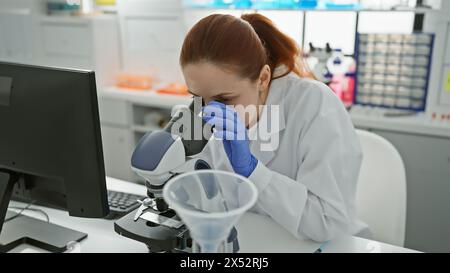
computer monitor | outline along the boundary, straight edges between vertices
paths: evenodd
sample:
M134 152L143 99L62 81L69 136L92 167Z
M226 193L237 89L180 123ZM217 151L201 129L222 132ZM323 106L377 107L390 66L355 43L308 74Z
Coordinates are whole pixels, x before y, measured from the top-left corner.
M94 72L80 70L44 67L0 62L0 246L5 250L5 244L12 244L13 238L5 238L8 232L15 231L17 238L17 228L33 229L33 226L23 227L13 227L13 221L3 224L10 198L65 209L71 216L95 218L105 217L109 213L98 106ZM60 250L63 246L61 241L60 249L47 245L53 251ZM78 234L75 238L84 237ZM5 226L9 226L8 231Z

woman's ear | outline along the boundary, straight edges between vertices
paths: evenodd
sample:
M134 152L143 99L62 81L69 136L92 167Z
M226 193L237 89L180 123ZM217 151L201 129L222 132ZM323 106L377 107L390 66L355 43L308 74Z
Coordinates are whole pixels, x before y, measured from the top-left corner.
M268 65L264 65L260 72L258 83L259 85L259 89L260 91L264 91L268 88L271 78L271 70L269 66Z

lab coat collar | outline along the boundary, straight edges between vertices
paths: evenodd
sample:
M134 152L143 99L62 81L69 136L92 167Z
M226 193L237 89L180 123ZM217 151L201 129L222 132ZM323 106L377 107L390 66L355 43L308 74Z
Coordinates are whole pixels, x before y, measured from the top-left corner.
M285 88L285 82L283 78L272 80L269 90L268 96L265 104L262 109L260 117L258 122L249 129L249 135L250 139L255 139L256 135L262 133L264 136L276 134L280 132L285 129L286 123L285 125L284 104L283 91ZM273 115L272 110L276 111L278 109L277 115L278 117L278 121L271 119L277 117ZM263 124L269 126L269 130L259 130Z
M284 110L284 102L283 91L285 87L285 80L283 78L276 79L272 81L269 89L269 93L265 104L262 109L259 121L248 130L248 135L251 141L252 152L258 160L265 164L269 163L276 154L281 138L281 132L285 129L286 125Z

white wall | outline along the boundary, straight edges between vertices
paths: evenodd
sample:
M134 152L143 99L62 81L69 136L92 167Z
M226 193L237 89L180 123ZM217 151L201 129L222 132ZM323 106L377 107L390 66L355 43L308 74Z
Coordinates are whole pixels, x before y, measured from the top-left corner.
M44 0L0 0L0 11L15 10L26 10L34 14L44 14L46 9L45 2Z

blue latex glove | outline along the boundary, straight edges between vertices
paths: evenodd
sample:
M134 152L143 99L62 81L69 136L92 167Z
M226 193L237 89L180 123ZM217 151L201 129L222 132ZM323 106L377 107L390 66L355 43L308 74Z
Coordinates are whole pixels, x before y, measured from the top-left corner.
M225 151L232 166L235 172L245 177L249 177L257 166L258 160L252 155L250 150L246 127L240 119L237 112L231 107L216 101L211 101L209 104L203 107L203 118L206 122L215 127L215 131L214 134L216 138L222 139Z

